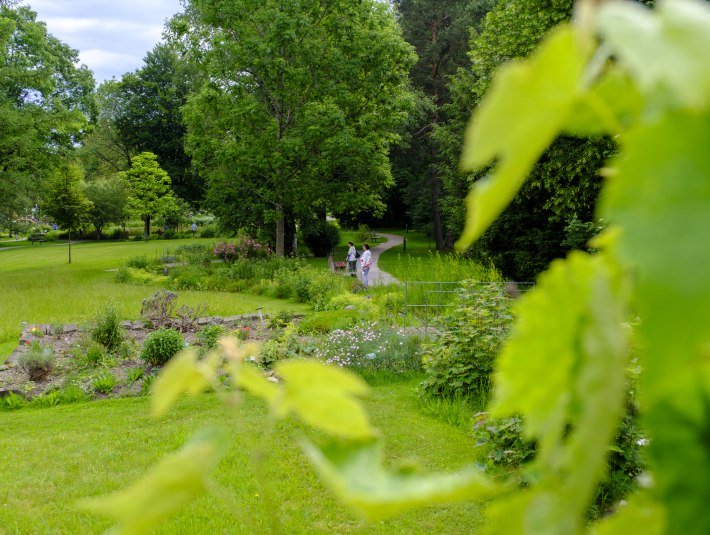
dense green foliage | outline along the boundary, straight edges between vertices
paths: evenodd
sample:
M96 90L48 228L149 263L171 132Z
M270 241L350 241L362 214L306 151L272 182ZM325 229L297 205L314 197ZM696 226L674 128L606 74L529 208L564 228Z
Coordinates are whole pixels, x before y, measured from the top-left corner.
M179 331L169 328L162 328L152 332L146 339L141 350L141 358L148 363L155 366L163 365L182 349L184 345L182 336Z
M119 173L119 177L127 183L129 187L128 210L142 220L145 226L144 235L147 239L150 234L151 219L162 214L174 201L170 188L171 180L169 176L158 164L156 155L149 152L144 152L132 158L131 167L127 170Z
M420 386L424 395L467 398L479 403L486 403L491 389L495 358L506 338L513 318L510 312L511 300L503 284L471 282L463 283L452 313L442 318L440 328L443 332L424 346L423 365L427 376Z
M333 252L335 248L340 242L340 233L337 227L331 223L317 220L307 223L301 232L304 242L316 257L324 257Z
M86 67L77 68L78 53L48 33L44 24L36 20L36 14L28 7L9 7L2 3L0 7L0 174L0 225L9 225L14 218L25 214L25 210L41 201L42 185L44 180L81 139L93 109L90 93L94 85L91 73Z
M479 31L484 16L495 4L495 0L457 0L442 2L435 0L396 0L395 5L404 37L416 50L418 59L410 71L410 81L417 94L416 106L403 129L404 142L393 151L392 162L396 184L388 197L388 212L393 215L404 206L409 220L419 229L429 231L438 250L452 247L454 236L443 224L441 210L443 191L440 177L442 159L434 136L437 129L448 120L443 108L451 102L446 80L459 69L470 65L466 52L470 34Z
M172 189L177 196L192 202L200 201L204 194L204 184L194 171L189 157L185 152L186 127L182 119L181 107L185 105L188 94L192 88L194 75L185 68L175 47L169 43L157 46L146 55L143 66L135 72L124 75L116 87L116 100L118 104L113 121L119 136L132 153L150 152L156 155L159 164L170 176Z
M84 185L84 195L92 204L87 217L88 221L93 225L96 232L96 238L100 239L103 228L110 223L119 224L125 223L127 216L128 189L125 182L115 176L107 178L99 178Z
M391 182L388 148L397 138L395 131L405 118L409 99L406 87L406 74L414 55L400 34L392 14L382 2L338 0L327 4L313 0L297 3L238 1L226 3L214 0L189 2L187 17L173 23L173 28L196 41L185 40L188 57L197 56L194 68L203 68L208 82L189 99L185 111L189 151L198 168L208 179L208 201L226 228L262 227L265 221L276 223L274 252L284 255L287 218L310 217L312 213L382 210L380 191Z
M650 435L649 466L654 482L636 493L625 507L599 525L600 533L637 532L703 533L710 524L704 505L707 495L707 413L702 407L707 397L708 310L705 304L710 288L696 268L709 260L710 252L698 229L708 227L708 181L710 162L706 148L710 133L710 73L704 52L710 44L707 4L679 0L661 4L656 14L631 3L608 3L596 11L586 6L575 29L566 25L556 30L527 62L513 63L500 72L485 103L472 120L463 159L465 168L480 168L497 159L492 175L475 186L469 201L471 213L463 244L479 237L516 194L537 159L561 131L590 135L615 135L621 152L610 161L599 214L613 226L597 243L598 255L574 253L564 261L556 261L540 278L538 287L520 301L516 324L499 360L492 412L497 416L523 415L525 437L539 442L536 458L526 469L538 474L533 486L510 498L501 500L491 508L491 533L528 532L525 521L532 513L550 533L583 532L587 508L603 471L625 401L624 383L629 331L623 324L631 314L639 315L641 422ZM606 45L597 52L592 30L600 32ZM505 137L498 135L502 124L510 125L515 120ZM542 512L538 507L539 499L548 504Z

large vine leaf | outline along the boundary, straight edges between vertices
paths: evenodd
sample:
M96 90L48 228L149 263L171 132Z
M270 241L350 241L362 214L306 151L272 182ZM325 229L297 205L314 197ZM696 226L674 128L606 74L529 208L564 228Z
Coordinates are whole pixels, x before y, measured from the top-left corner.
M526 436L539 442L538 453L531 469L539 483L524 498L518 497L497 505L498 516L509 518L503 525L517 525L516 532L561 534L581 532L585 511L604 468L606 452L614 433L622 407L627 334L622 324L626 308L623 278L605 255L592 256L576 251L567 260L554 262L548 271L540 276L538 287L522 298L517 310L518 318L508 342L500 355L492 411L501 416L519 413L524 416ZM493 533L503 533L494 522L489 530ZM522 502L528 510L520 512Z
M496 169L492 175L476 183L467 200L469 216L466 227L458 245L464 247L479 237L517 193L531 168L542 153L551 143L568 120L582 87L582 76L589 53L578 33L569 26L561 26L548 37L534 55L525 61L514 61L500 69L493 82L492 89L481 107L475 112L467 129L465 146L461 161L462 170L475 170L497 159Z
M197 352L193 349L182 350L167 363L151 388L151 410L154 417L160 417L167 413L183 393L188 393L194 395L203 391L211 382L221 361L220 355L216 352L212 352L202 361L198 360Z
M160 522L177 511L205 491L209 481L209 475L216 466L226 450L227 439L225 434L212 430L203 432L176 453L163 459L142 479L129 488L104 497L86 499L79 502L78 507L84 510L110 517L118 522L113 532L117 535L139 535L151 532Z
M707 268L710 264L710 149L710 118L691 112L678 111L660 118L652 123L639 126L621 137L622 154L613 161L615 176L609 182L602 195L602 214L620 225L622 229L614 248L621 259L637 270L639 304L643 321L640 330L647 353L644 376L647 396L654 397L667 388L673 390L697 359L701 344L710 338L710 279L707 275Z
M380 520L417 507L471 499L486 499L504 490L490 481L477 469L473 467L452 473L421 475L409 469L392 472L383 469L382 444L378 439L364 442L334 443L322 448L305 441L303 446L322 478L343 501L371 521Z
M700 109L707 107L710 102L710 70L708 64L707 52L710 48L710 14L706 3L692 0L659 1L659 7L653 11L631 2L607 2L601 7L598 19L598 26L606 41L637 80L640 88L650 100L665 100L669 98L685 107Z
M292 412L299 416L304 422L316 428L345 438L358 439L371 437L375 434L366 413L357 398L368 393L368 387L359 377L338 367L330 366L311 360L292 360L280 362L276 366L276 372L283 380L283 390L279 402L277 413L282 416Z

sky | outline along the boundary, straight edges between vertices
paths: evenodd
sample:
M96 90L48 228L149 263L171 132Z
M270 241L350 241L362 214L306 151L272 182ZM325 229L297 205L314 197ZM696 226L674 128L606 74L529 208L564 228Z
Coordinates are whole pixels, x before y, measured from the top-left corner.
M97 84L113 77L119 79L124 73L134 71L142 66L144 57L161 39L165 21L182 10L179 0L24 0L22 5L31 7L37 14L37 19L45 23L49 33L79 52L80 62L93 71Z

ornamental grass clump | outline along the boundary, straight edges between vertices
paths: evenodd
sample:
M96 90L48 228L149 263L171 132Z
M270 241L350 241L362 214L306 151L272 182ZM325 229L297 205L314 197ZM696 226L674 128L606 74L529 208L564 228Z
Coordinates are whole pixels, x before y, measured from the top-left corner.
M54 367L54 353L52 347L41 347L38 342L33 342L28 352L21 355L18 361L18 367L27 373L30 380L35 382L42 381L50 374Z
M182 349L184 344L182 334L175 329L163 328L155 331L148 336L145 341L141 353L141 358L149 364L156 366L163 365Z
M124 332L118 314L114 305L108 304L99 315L97 323L91 333L92 338L95 342L104 346L107 350L112 352L119 348L124 339Z

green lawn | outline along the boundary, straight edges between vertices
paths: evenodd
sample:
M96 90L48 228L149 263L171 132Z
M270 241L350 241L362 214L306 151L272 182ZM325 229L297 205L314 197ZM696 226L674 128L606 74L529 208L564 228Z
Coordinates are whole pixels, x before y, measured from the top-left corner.
M232 428L235 441L214 475L227 492L229 503L205 495L166 524L158 533L203 534L228 533L232 534L283 533L293 534L342 533L382 534L475 533L483 522L479 507L469 503L414 511L388 521L366 526L352 513L336 502L331 493L322 486L296 444L302 431L296 424L282 422L272 426L262 403L247 397L238 409L238 418L226 410L215 394L183 400L160 424L149 419L147 398L131 398L0 413L0 533L99 533L110 526L105 520L75 511L73 504L77 499L121 489L141 476L158 458L182 445L195 431L209 425ZM418 408L413 382L375 387L365 406L385 438L388 464L414 459L426 470L452 470L474 460L474 443L465 431L422 415Z
M216 240L182 240L115 242L85 242L72 245L72 264L67 263L67 244L45 244L0 250L0 360L1 364L16 345L21 329L20 322L35 323L80 323L90 320L108 301L113 301L124 318L131 319L138 317L142 300L158 289L158 285L128 285L114 282L115 270L132 257L144 255L150 259L165 255L181 244L200 242L210 243ZM300 312L307 310L305 305L258 296L212 292L181 291L179 295L179 302L191 305L207 303L209 315L230 315L255 312L261 306L266 313L288 310Z

